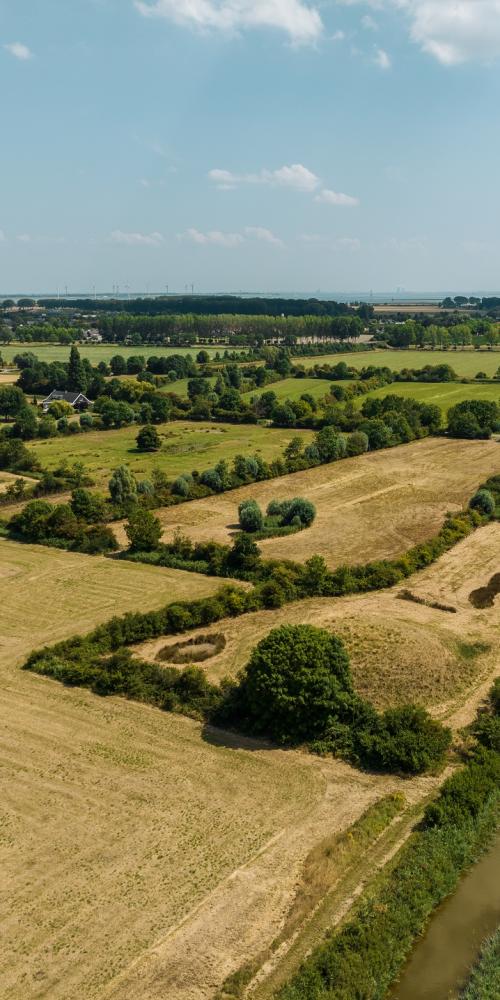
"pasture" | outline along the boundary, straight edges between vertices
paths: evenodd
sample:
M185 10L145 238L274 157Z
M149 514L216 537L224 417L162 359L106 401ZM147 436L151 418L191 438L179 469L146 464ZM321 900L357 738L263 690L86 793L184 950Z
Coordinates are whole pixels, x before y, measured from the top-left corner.
M258 453L265 461L278 457L292 438L298 433L307 444L312 438L312 432L267 428L257 425L241 425L180 421L157 426L162 442L161 450L151 453L139 452L136 446L137 425L110 431L93 431L79 435L35 441L29 444L45 468L54 469L64 460L83 462L99 487L104 487L108 482L111 471L121 464L127 464L138 478L147 478L155 467L173 478L184 472L203 471L223 459L229 462L238 454L251 455Z
M376 390L368 394L369 398L383 398L388 395L396 395L401 397L414 399L420 403L432 404L439 406L445 416L451 407L465 400L487 400L500 404L500 383L472 383L464 384L456 382L452 383L434 383L430 384L401 382L392 384ZM366 396L361 396L354 400L355 405L360 409Z
M250 402L254 398L259 398L264 392L273 391L276 395L279 401L286 399L297 400L305 393L312 395L317 400L322 398L329 393L332 387L338 384L325 379L303 378L305 379L289 378L273 383L271 383L262 388L251 391L243 394L243 398L246 402Z
M194 540L213 540L228 544L234 534L238 505L243 499L254 498L265 508L272 499L287 499L297 496L307 497L317 506L317 517L310 528L294 535L258 542L264 557L305 560L314 554L322 555L330 567L392 557L434 534L447 511L461 508L470 498L478 485L491 475L500 472L500 446L494 441L468 441L439 438L428 438L411 444L368 454L252 485L233 491L157 512L163 524L166 540L171 539L177 527Z
M175 354L186 356L190 354L195 359L197 353L202 349L213 355L218 351L222 354L228 345L221 345L214 347L196 344L189 347L173 347L142 345L136 346L120 344L78 344L78 348L82 358L88 359L94 366L103 361L108 363L112 357L119 354L126 358L133 355L165 357ZM38 343L13 343L6 345L0 345L0 353L5 363L10 363L16 354L27 352L33 353L42 361L48 362L61 361L65 362L69 359L70 346L56 344Z
M105 996L126 1000L134 996L180 1000L211 997L226 975L273 939L291 902L308 852L326 837L347 829L370 805L402 783L359 773L343 764L214 733L203 738L199 723L118 698L102 699L85 690L69 688L18 669L31 649L87 630L118 612L151 609L176 599L209 595L221 582L189 574L133 565L0 540L0 655L3 788L0 831L2 950L0 958L0 995L7 1000L46 998L53 1000L96 1000Z
M483 372L490 378L494 376L500 364L500 351L484 349L478 351L468 348L448 351L419 349L411 350L378 350L362 352L298 358L294 361L307 369L325 363L334 365L341 361L358 369L369 365L389 367L392 371L399 371L405 368L419 369L427 365L449 364L460 377L474 378L478 372Z

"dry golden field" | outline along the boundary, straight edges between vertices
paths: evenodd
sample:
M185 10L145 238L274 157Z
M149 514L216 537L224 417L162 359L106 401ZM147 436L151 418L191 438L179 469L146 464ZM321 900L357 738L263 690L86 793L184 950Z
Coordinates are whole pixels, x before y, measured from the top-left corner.
M165 530L163 539L170 540L177 528L194 540L214 540L228 544L237 527L238 505L243 499L256 498L264 509L271 500L303 496L313 501L317 509L317 517L311 528L298 534L259 542L263 557L303 560L314 554L322 554L330 566L359 563L400 554L415 543L432 536L441 524L445 512L463 507L482 480L500 471L500 446L494 441L467 441L429 438L422 441L341 461L281 478L251 485L225 494L158 511ZM125 541L123 530L118 529L120 540Z
M411 781L363 773L338 762L202 729L196 722L116 698L101 699L82 689L70 689L18 669L28 650L104 621L116 612L160 606L166 601L211 593L220 582L189 574L0 541L0 654L3 790L0 818L0 863L4 877L0 917L3 927L0 967L0 996L8 1000L211 1000L225 977L268 948L286 926L306 870L319 845L333 841L387 794L402 790L410 807L419 803L441 779L427 777ZM203 666L214 679L238 671L259 638L277 623L308 621L339 632L349 646L357 688L383 705L409 698L424 701L456 728L469 722L498 669L496 651L500 606L477 612L468 595L497 572L500 559L500 525L492 524L469 537L432 567L404 584L416 595L456 606L456 615L398 599L398 590L339 600L312 600L218 624L212 630L226 633L226 650Z
M228 973L272 938L291 899L305 857L318 839L346 828L397 782L365 776L344 765L244 741L237 746L203 738L199 723L119 699L101 699L84 690L70 689L18 669L30 649L82 631L128 609L151 609L178 598L191 598L213 592L220 582L196 575L132 565L0 540L0 639L2 798L0 809L0 867L2 871L0 986L1 1000L87 1000L104 997L208 998ZM160 960L160 984L143 986L144 969L154 968Z

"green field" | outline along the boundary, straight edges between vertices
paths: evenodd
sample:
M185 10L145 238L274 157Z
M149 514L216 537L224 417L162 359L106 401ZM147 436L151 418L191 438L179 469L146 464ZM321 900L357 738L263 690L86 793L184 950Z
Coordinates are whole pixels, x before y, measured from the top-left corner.
M229 462L238 454L249 456L257 453L266 460L275 459L298 432L306 444L312 439L312 432L269 428L253 425L243 425L182 422L175 422L157 427L162 439L161 451L143 454L137 450L135 440L139 429L137 425L117 430L88 432L77 436L59 437L31 443L30 448L36 453L44 467L54 470L63 460L83 462L100 487L107 485L111 471L121 464L127 464L139 478L146 478L154 468L159 468L172 478L184 472L203 471L223 459Z
M482 370L489 377L493 377L500 365L500 351L464 349L455 351L409 350L394 350L376 351L297 358L294 363L310 368L324 363L334 365L342 361L349 365L359 369L367 365L386 366L396 372L404 368L418 369L428 365L449 364L455 371L459 377L473 377Z
M500 384L487 384L435 383L431 384L415 383L394 383L367 394L370 398L382 398L390 394L415 399L419 402L440 406L444 414L454 405L468 399L478 399L492 401L500 404ZM355 405L361 407L367 396L363 396L355 398Z
M108 362L115 355L120 354L126 358L133 355L152 356L186 355L190 354L195 358L199 350L206 350L210 354L215 354L218 349L222 355L225 349L224 345L217 347L206 347L202 345L194 345L188 348L176 347L158 347L142 345L137 347L120 344L95 344L93 345L79 345L79 350L81 357L90 360L93 365L97 365L100 361ZM28 351L33 353L42 361L50 362L55 361L68 361L70 348L66 346L51 344L40 344L28 343L26 344L18 344L0 345L0 354L6 363L10 363L16 354Z
M289 378L278 382L270 384L260 389L254 390L243 394L243 398L246 402L250 402L252 398L259 398L264 392L273 391L280 401L285 399L298 400L302 394L307 393L311 394L315 399L319 399L326 395L332 387L338 384L327 380L307 378L303 379Z

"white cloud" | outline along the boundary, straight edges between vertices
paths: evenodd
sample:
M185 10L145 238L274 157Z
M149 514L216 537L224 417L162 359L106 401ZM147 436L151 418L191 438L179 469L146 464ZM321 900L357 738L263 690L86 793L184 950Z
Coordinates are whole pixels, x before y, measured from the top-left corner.
M25 234L20 234L16 236L17 241L21 242L22 243L28 243L32 242L32 237L30 234L24 233Z
M249 237L274 246L283 247L284 245L283 241L279 238L269 229L262 227L251 227L245 227L245 234Z
M233 189L242 184L259 184L283 186L306 192L312 192L320 186L320 180L315 174L302 164L292 164L275 170L263 169L256 173L249 173L237 174L227 170L218 168L210 170L208 175L210 180L214 182L220 190L228 190Z
M335 31L333 35L331 37L331 41L341 41L345 39L345 32L339 29Z
M365 30L378 31L378 25L374 18L368 14L362 17L361 22L362 26Z
M362 244L358 238L346 237L336 238L318 234L302 234L298 239L307 246L316 247L321 247L333 251L347 251L352 253L357 252L361 249Z
M183 26L232 33L251 28L274 28L282 31L296 44L315 42L320 37L323 27L320 15L316 8L299 0L153 0L149 3L142 0L135 0L135 7L144 17L163 17Z
M14 43L5 44L4 49L17 59L21 61L25 61L30 59L34 56L29 47L22 43L18 42L12 42Z
M359 199L341 192L336 192L329 189L323 189L315 198L316 202L322 203L338 207L355 207L359 205Z
M7 241L7 239L4 231L0 229L0 243L3 243Z
M500 58L500 0L337 0L345 5L362 4L373 9L396 9L406 14L410 23L410 36L414 42L444 65L451 66L471 60L490 61Z
M238 233L231 233L214 230L203 233L195 228L190 228L184 233L178 235L178 238L188 240L199 245L214 245L229 248L234 248L240 245L244 242L244 237Z
M114 230L109 236L108 241L117 245L132 246L142 246L159 247L163 241L163 236L158 232L153 232L149 234L145 234L137 232L124 232L120 230Z
M375 64L382 70L386 70L390 69L392 64L391 59L387 52L381 48L377 48L375 53L374 60Z
M234 248L240 246L248 240L256 240L273 246L282 247L284 246L283 242L270 230L264 227L258 226L246 226L242 233L234 232L226 232L215 230L203 232L195 228L190 228L185 232L177 235L179 240L187 240L201 246L213 245L228 248Z

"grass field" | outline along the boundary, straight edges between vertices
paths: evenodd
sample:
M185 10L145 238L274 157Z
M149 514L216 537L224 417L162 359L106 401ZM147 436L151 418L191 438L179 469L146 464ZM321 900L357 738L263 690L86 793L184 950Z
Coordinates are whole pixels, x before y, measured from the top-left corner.
M500 446L494 441L466 441L429 438L408 445L369 454L246 487L221 495L158 511L165 529L165 537L170 538L178 527L192 538L228 543L233 535L238 505L243 499L256 498L264 509L271 500L303 496L313 501L317 509L317 517L311 528L291 536L258 542L264 557L304 560L316 553L323 555L330 566L390 557L400 554L413 544L429 537L438 529L447 511L459 508L469 500L477 486L490 475L500 472Z
M134 346L119 344L91 344L89 345L78 345L81 357L90 360L93 365L97 365L100 361L108 362L115 355L120 354L126 358L133 355L165 357L173 354L186 355L191 354L194 359L201 348L212 355L218 351L222 354L227 346L212 347L203 345L194 345L190 347L165 347L159 346L153 347L146 345ZM0 354L5 362L9 363L16 354L28 351L33 353L42 361L50 362L55 361L68 361L70 347L56 344L36 343L0 345Z
M340 763L272 749L256 743L203 737L198 723L117 698L101 699L85 690L67 688L17 668L31 649L87 629L117 613L158 607L167 601L210 594L220 582L189 574L130 565L0 540L0 642L2 802L0 808L0 862L2 871L0 991L3 1000L96 1000L101 997L181 1000L209 998L226 975L272 939L293 896L305 858L316 843L345 829L398 782L361 774Z
M298 400L302 394L307 393L311 394L315 399L319 399L326 395L336 383L326 380L307 378L302 379L288 378L275 383L270 384L262 388L243 394L243 398L248 402L253 398L258 398L265 392L270 391L274 392L280 401L284 399Z
M396 372L406 368L418 369L428 365L449 364L455 371L459 377L474 377L479 372L484 372L492 378L500 364L500 351L466 349L457 351L423 350L385 350L321 356L297 358L296 363L308 368L325 363L334 365L341 361L358 369L368 365L385 366Z
M184 422L175 422L157 427L162 439L161 451L143 454L136 449L135 440L139 429L137 425L112 431L98 431L70 437L61 437L30 443L45 468L54 469L63 459L83 461L99 486L106 486L111 470L122 464L127 464L138 477L146 478L155 467L172 477L196 469L201 472L225 458L229 463L236 454L252 455L256 453L269 460L277 457L295 434L296 430L270 429L255 425L243 425ZM312 432L301 430L300 434L307 443L312 437Z
M438 384L406 383L395 383L369 393L370 398L383 398L388 395L392 394L406 398L412 398L422 403L438 405L445 415L451 407L465 400L478 399L491 401L500 404L500 384L482 384L442 383ZM356 406L361 407L366 397L358 397L355 401Z

